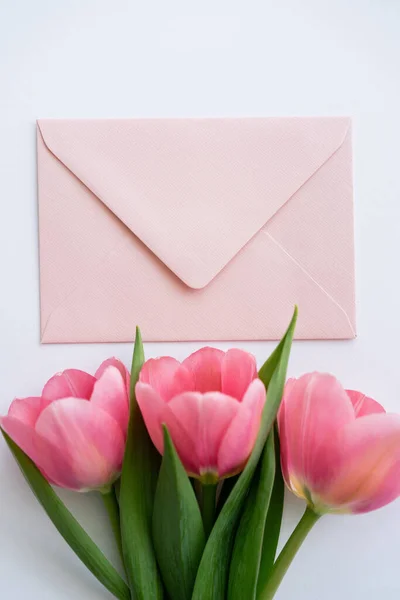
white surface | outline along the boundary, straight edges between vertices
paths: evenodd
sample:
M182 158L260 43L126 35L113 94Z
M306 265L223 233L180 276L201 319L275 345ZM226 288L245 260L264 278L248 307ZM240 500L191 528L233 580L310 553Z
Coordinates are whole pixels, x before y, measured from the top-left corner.
M353 115L354 119L355 153L358 338L355 342L295 343L290 368L292 375L315 369L334 372L346 386L362 390L380 400L390 410L400 411L399 377L399 322L400 188L399 176L400 98L400 3L395 0L301 0L194 1L74 0L59 3L48 0L1 0L0 5L0 158L1 190L0 247L1 412L5 412L12 397L37 394L45 380L55 372L73 366L93 371L102 359L113 354L129 362L130 345L39 346L37 230L34 120L39 117ZM400 502L363 517L325 517L312 532L277 594L278 600L331 600L355 598L397 600L399 596ZM0 443L0 570L1 598L55 600L110 598L64 544L34 500L4 445ZM92 511L92 498L66 494L75 512L112 558L117 559L99 502ZM181 358L200 344L147 345L147 356L169 353ZM282 537L286 538L299 515L302 504L290 498ZM260 363L274 345L240 344L255 353Z

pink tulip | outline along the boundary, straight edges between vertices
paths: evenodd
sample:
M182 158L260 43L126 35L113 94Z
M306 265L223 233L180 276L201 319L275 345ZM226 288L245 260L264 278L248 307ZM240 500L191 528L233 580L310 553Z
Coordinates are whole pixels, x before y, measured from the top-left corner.
M337 512L362 513L378 509L400 496L400 415L386 413L380 404L360 392L346 391L334 377L328 374L312 373L287 382L278 421L281 441L281 457L282 469L287 486L298 496L305 498L316 513Z
M108 359L99 368L94 376L79 370L70 369L54 376L44 386L41 396L16 399L12 402L7 416L0 419L0 424L3 429L13 440L35 463L50 482L62 487L82 491L105 488L119 477L123 458L129 414L128 388L129 384L129 375L125 367L116 359Z
M159 451L163 453L163 438L162 423L166 424L182 463L190 475L210 483L238 472L243 468L253 448L259 428L261 416L266 397L265 387L257 377L256 363L254 357L244 351L233 349L226 352L206 347L189 356L182 364L170 357L148 360L143 367L136 388L136 396L146 425L153 442Z

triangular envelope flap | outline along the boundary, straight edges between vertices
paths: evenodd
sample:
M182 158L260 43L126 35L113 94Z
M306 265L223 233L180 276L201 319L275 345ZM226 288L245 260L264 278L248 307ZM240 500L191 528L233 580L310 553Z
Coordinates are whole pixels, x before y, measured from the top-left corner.
M49 150L76 176L181 279L191 288L201 288L207 285L254 235L331 156L342 144L350 124L348 118L258 118L254 119L137 119L115 120L39 120L38 124L45 143Z

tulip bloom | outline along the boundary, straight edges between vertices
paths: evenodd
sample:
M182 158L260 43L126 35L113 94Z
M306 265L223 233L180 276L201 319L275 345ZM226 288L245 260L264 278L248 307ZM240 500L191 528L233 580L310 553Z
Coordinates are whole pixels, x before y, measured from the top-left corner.
M129 375L120 361L108 358L99 368L94 377L80 370L70 369L54 376L44 386L41 396L16 399L12 402L7 416L0 419L0 426L32 460L50 482L61 487L79 491L85 491L95 489L106 489L120 474L124 452L129 414Z
M400 415L386 413L380 404L360 392L346 391L334 377L326 374L312 373L287 382L278 419L281 444L281 460L283 474L287 485L296 495L305 499L316 513L362 513L378 509L400 496Z
M253 448L258 432L266 395L265 387L257 377L256 363L254 357L244 351L233 349L226 352L206 347L194 353L181 363L170 357L149 360L144 364L136 388L136 397L152 441L159 451L163 453L163 440L162 423L166 425L185 469L191 476L201 479L203 483L211 483L239 472L244 466Z

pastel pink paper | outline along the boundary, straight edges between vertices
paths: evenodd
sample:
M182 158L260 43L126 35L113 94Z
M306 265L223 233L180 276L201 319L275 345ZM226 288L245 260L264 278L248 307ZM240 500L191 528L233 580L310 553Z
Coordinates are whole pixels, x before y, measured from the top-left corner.
M346 338L355 336L352 183L350 121L343 118L243 119L43 120L38 123L39 202L41 281L41 328L42 342L131 341L133 313L145 340L279 339L296 302L300 310L296 336L303 339Z
M129 381L125 367L115 359L109 359L100 366L95 377L79 370L67 370L52 377L44 387L42 397L33 397L14 400L10 407L8 414L0 419L0 425L36 464L51 483L75 490L99 489L111 483L118 477L122 464L129 413L127 385Z
M345 390L333 376L319 373L305 374L297 380L288 380L278 418L281 446L281 457L282 469L286 484L295 494L309 500L318 512L365 512L377 509L400 496L400 415L387 414L379 403L359 392Z
M145 363L136 386L136 397L151 438L159 452L163 452L163 437L162 424L166 425L179 455L187 471L193 476L200 477L208 473L221 478L231 475L241 469L247 460L256 440L266 396L265 387L257 377L254 356L239 350L231 350L226 353L215 349L205 347L190 356L181 364L170 357L151 359ZM229 395L229 390L235 394Z

